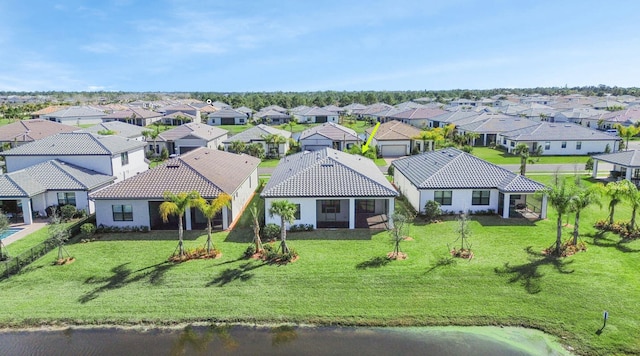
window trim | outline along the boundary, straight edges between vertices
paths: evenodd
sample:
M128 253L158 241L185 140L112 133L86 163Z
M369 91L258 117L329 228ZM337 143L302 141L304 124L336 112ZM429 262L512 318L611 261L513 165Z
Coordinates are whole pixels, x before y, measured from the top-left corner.
M373 214L375 213L375 200L373 199L358 199L356 205L356 213ZM366 209L362 209L361 204L364 203Z
M335 211L330 213L334 213L338 214L341 213L341 207L340 200L322 200L321 205L321 212L324 214L328 213L327 212L327 208L332 206L335 207Z
M545 141L545 142L544 150L547 151L545 150L550 150L551 143L549 142L551 141Z
M133 212L132 205L126 204L116 204L112 205L112 218L114 222L119 221L134 221L133 216ZM125 207L129 207L126 210ZM128 210L130 211L125 211Z
M126 152L121 152L121 165L124 166L129 164L129 161L128 152L124 151Z
M75 206L77 201L75 192L57 192L56 196L58 201L58 205L60 206L67 205L73 205ZM70 202L72 199L73 203ZM62 194L62 199L61 197Z
M300 208L301 208L300 204L293 204L296 206L296 210L294 214L294 220L300 220L301 216L301 212Z
M452 190L441 190L437 191L434 191L434 201L439 203L442 206L451 206L452 204Z
M473 190L472 193L472 200L471 204L474 206L485 206L490 205L491 190ZM475 196L476 194L477 192L480 196ZM485 195L486 192L486 197Z

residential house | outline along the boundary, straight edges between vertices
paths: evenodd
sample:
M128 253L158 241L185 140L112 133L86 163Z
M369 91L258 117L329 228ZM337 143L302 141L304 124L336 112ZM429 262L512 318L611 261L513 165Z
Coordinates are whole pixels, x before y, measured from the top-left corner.
M346 115L357 115L361 113L363 111L367 109L367 106L364 105L359 103L353 103L342 107L342 109Z
M436 108L423 107L421 108L411 109L401 112L389 115L389 119L397 120L415 127L421 128L432 127L437 127L435 126L430 126L429 122L435 117L447 113L444 109Z
M248 118L246 114L233 109L221 109L213 113L209 114L207 124L212 125L242 125L247 123Z
M162 122L167 125L178 126L190 123L199 123L200 121L199 116L195 116L188 113L182 112L173 112L169 114L163 115Z
M424 212L427 201L434 201L440 204L442 210L450 212L464 212L493 211L505 218L516 216L516 209L527 205L527 197L544 189L544 185L454 148L445 148L395 160L391 163L394 168L393 179L394 183L402 194L416 211ZM540 218L546 218L546 195L542 200L542 205L538 208Z
M158 153L162 150L161 146L167 148L169 154L182 154L200 147L205 147L215 149L222 145L223 141L227 139L228 135L228 131L220 128L200 123L187 123L163 132L159 134L156 140L156 147L152 147L153 142L149 142L148 150Z
M31 119L41 119L42 114L43 115L50 114L54 112L58 111L64 108L66 106L56 105L51 105L36 111L30 113Z
M584 107L585 108L575 108L575 107L568 110L564 110L557 113L554 117L554 122L569 122L579 124L586 127L596 129L605 129L612 128L608 125L602 125L603 115L607 114L607 111Z
M57 111L39 116L44 119L70 125L76 125L97 124L102 122L102 118L107 115L102 111L90 106L68 106L70 107L65 107Z
M225 208L213 219L214 227L227 229L233 226L252 197L258 185L257 167L261 160L245 154L239 155L218 150L201 147L166 162L145 172L90 194L90 199L95 202L97 224L108 226L146 226L152 230L177 229L177 216L171 216L165 224L159 213L159 207L164 201L165 191L176 194L197 191L204 199L211 200L226 192L232 197L231 208ZM207 220L194 206L185 212L184 225L187 230L206 228Z
M517 145L523 143L529 146L531 152L536 152L541 145L543 147L542 155L581 155L606 152L608 150L614 152L619 149L620 137L596 130L587 128L580 125L569 123L558 123L540 122L535 125L512 131L505 132L498 134L498 140L511 154Z
M341 125L332 122L328 122L321 125L309 128L301 132L299 139L302 150L306 150L313 151L322 149L328 147L338 150L343 150L348 149L353 145L358 143L360 139L355 131Z
M291 132L279 129L262 124L260 124L230 137L223 141L225 151L229 151L231 146L234 141L239 141L248 144L260 143L264 148L267 156L278 157L285 155L289 149L289 138L291 138ZM276 145L267 143L266 138L270 135L279 135L285 138L285 142Z
M163 119L163 115L160 113L136 107L132 107L124 110L119 110L107 115L102 118L102 121L105 122L117 121L138 126L144 127L150 125Z
M139 141L143 141L144 137L143 132L151 129L119 121L109 121L80 130L76 130L79 132L88 132L97 135L116 135L124 138L131 139Z
M309 224L317 228L383 228L392 226L391 216L394 210L394 200L398 193L372 160L358 155L353 155L329 148L325 148L314 152L305 151L282 158L260 196L265 199L265 223L279 223L279 216L269 216L268 211L274 201L286 200L296 205L297 209L293 224Z
M339 119L339 116L337 112L333 112L322 108L316 107L312 107L306 110L296 112L295 116L297 117L299 122L304 123L324 123L328 122L337 123Z
M76 131L78 127L58 123L43 119L33 119L29 120L19 120L7 125L3 126L0 132L0 151L2 151L5 145L9 145L13 147L44 138L59 133Z
M73 132L71 133L61 133L22 145L1 153L5 158L7 172L12 172L27 168L36 164L55 159L103 174L116 177L116 182L144 171L148 169L148 165L145 161L144 142L128 139L113 135L109 136L100 136L84 132Z
M277 111L277 110L270 109L268 110L262 110L254 114L254 119L255 118L257 122L269 124L282 124L287 123L291 120L291 116L284 112Z
M371 145L376 147L379 153L383 157L397 157L411 154L414 148L418 151L424 151L423 142L415 137L420 135L422 131L416 127L394 120L383 123L379 126L374 136L371 140ZM374 127L366 129L366 140L369 140L374 129ZM429 141L425 143L432 149L433 141Z
M616 123L626 127L638 124L640 121L640 108L639 104L634 106L631 106L623 110L615 111L603 114L601 118L602 118L603 122L602 127L611 128L615 127Z
M482 114L475 117L473 121L463 124L457 125L456 129L459 134L474 133L478 135L472 144L474 146L487 146L492 144L500 144L498 141L498 135L502 133L537 125L537 122L525 118L509 116L502 114L490 113L492 114Z
M88 197L89 193L113 183L116 177L84 168L58 160L54 159L42 162L26 168L17 170L10 173L0 175L0 210L8 214L17 221L21 220L27 225L32 224L34 215L46 216L46 208L52 206L72 205L89 213L94 213L93 204L89 202Z
M482 113L469 110L458 110L456 111L445 111L442 113L427 119L426 123L421 123L419 127L424 128L443 128L450 124L454 124L454 126L472 122Z
M592 178L598 178L598 171L603 165L609 168L609 172L608 176L615 180L626 179L634 183L636 186L640 186L640 151L636 150L629 150L605 154L601 154L592 156L593 162Z

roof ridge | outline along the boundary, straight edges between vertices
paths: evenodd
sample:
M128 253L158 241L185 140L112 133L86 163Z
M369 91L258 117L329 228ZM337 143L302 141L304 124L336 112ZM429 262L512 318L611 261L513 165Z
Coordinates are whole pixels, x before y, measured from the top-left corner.
M379 182L373 179L365 173L358 171L334 158L327 156L329 159L339 164L343 167L361 176L367 180L373 183L374 183L384 189L392 192L397 194L397 191L391 190ZM361 156L364 158L369 159L363 156Z
M63 166L63 162L57 159L47 161L42 163L47 163L51 164L57 168L59 170L69 177L78 184L86 189L89 188L84 183L80 181L74 176L72 174L62 167ZM64 162L64 165L73 165L68 163Z
M29 196L29 193L22 188L12 177L10 174L11 173L6 173L5 176L17 189L21 191L24 195ZM24 170L20 170L16 172L19 172ZM38 184L40 184L39 181Z
M219 186L206 177L196 169L184 160L183 157L178 157L177 160L179 161L187 167L197 175L218 189L222 192L224 192L224 189L223 189ZM196 151L200 151L198 150L194 150L190 152Z
M271 188L272 190L293 178L301 174L302 173L307 171L317 166L319 162L326 160L329 157L328 154L323 158L321 159L317 159L309 164L305 167L301 169L300 169L293 175L289 175L285 178L283 179L272 187ZM306 154L312 154L315 152L311 151L304 151L299 153L303 155L299 156L304 159L304 152L308 152L310 152ZM327 150L323 150L319 151L315 151L316 154L320 152L326 151ZM288 158L284 157L280 160Z

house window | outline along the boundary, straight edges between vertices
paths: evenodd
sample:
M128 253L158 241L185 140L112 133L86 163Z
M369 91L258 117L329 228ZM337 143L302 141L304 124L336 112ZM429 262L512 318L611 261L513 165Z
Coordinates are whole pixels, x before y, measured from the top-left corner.
M546 141L545 144L545 150L550 150L550 141Z
M472 205L489 205L490 195L490 191L488 190L475 190L477 191L472 191Z
M129 164L128 153L129 152L122 152L121 155L121 164L122 166L127 165Z
M567 147L567 143L566 141L562 141L561 146L561 148L565 148Z
M60 206L67 205L71 205L75 206L76 204L75 192L58 192L57 195L58 201L58 205Z
M300 204L294 204L296 208L296 210L294 214L294 219L296 220L300 220Z
M515 141L511 141L510 144L511 147L515 147Z
M357 202L356 209L356 213L375 213L375 201L372 199L369 199L365 200L358 200Z
M447 206L452 205L452 191L435 191L434 194L434 201L438 203L442 206Z
M506 138L503 138L503 145L506 145L507 141Z
M242 124L246 123L245 122L245 119L239 119L239 123Z
M576 150L581 150L582 143L581 141L577 141L576 144Z
M338 200L323 200L321 204L321 212L324 213L340 213L340 201Z
M113 222L114 221L133 221L133 217L132 206L130 205L112 205Z

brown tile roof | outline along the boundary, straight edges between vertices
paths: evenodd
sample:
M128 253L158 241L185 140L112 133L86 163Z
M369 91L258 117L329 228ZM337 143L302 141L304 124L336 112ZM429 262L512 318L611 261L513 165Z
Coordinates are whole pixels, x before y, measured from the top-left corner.
M28 142L41 139L58 133L67 132L72 132L79 129L76 127L42 119L33 119L31 120L22 120L3 126L0 132L0 141L6 142L15 140L19 142Z
M36 111L31 113L32 116L36 116L49 114L60 110L61 109L65 107L65 106L56 105L52 105Z
M393 120L385 123L381 124L377 131L375 135L375 139L379 141L392 140L404 140L411 139L421 134L421 130L413 126L401 122L399 121ZM374 128L373 127L366 130L367 135L370 135Z
M199 192L205 199L213 199L223 192L230 194L235 192L260 163L259 159L245 154L239 155L223 151L205 148L198 148L163 164L93 193L89 196L94 199L157 199L162 200L165 191L169 191L175 194L195 190Z

